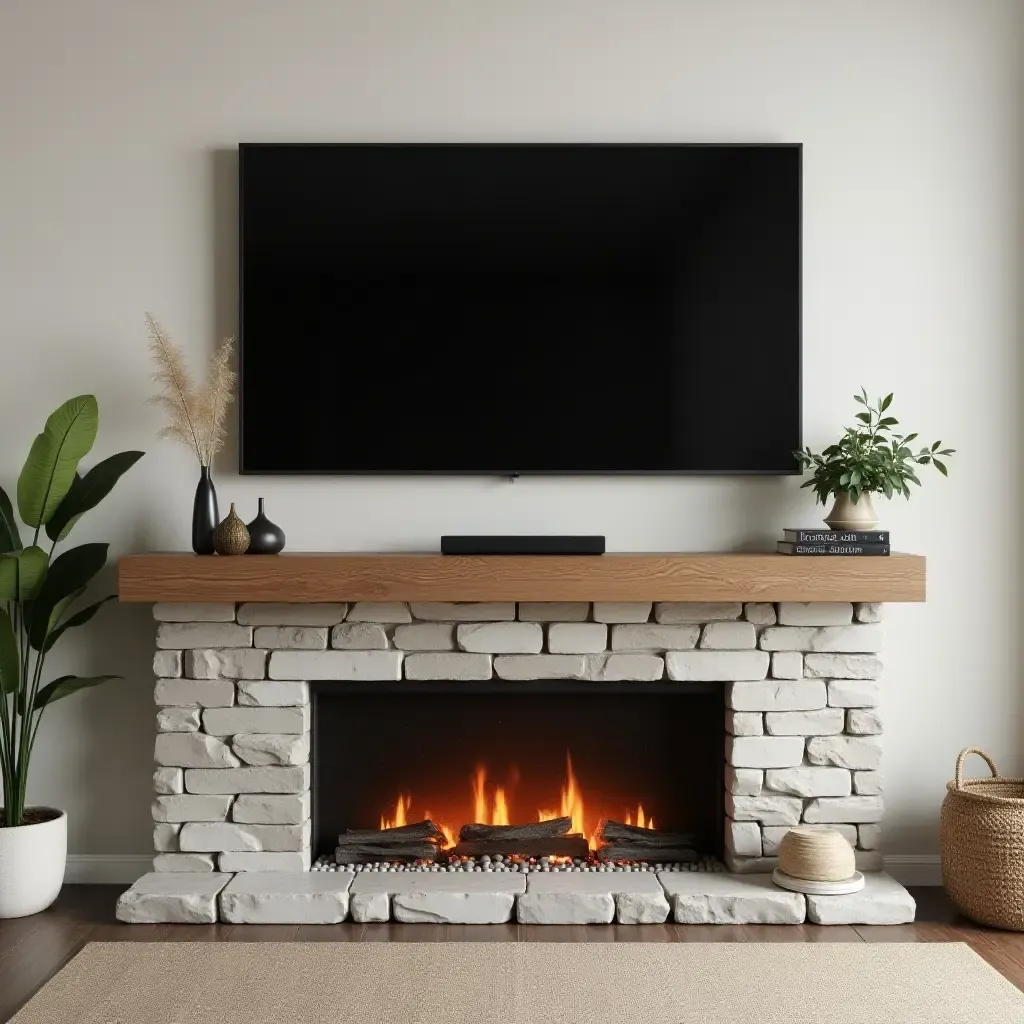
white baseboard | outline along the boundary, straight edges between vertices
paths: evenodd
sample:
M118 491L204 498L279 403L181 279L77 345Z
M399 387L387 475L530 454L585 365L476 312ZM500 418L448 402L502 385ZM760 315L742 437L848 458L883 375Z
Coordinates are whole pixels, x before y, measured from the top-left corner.
M69 854L67 860L66 882L70 883L89 884L131 884L144 874L152 870L152 857L134 855ZM940 855L891 854L885 857L885 868L892 876L904 885L936 886L941 884Z

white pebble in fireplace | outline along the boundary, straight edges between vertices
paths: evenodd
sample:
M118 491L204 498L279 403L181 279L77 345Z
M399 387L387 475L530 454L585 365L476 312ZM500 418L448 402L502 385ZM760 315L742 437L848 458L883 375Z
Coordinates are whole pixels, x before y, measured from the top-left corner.
M121 921L331 923L349 919L488 923L516 918L527 923L653 923L668 918L690 923L906 922L913 919L915 904L903 888L881 873L880 823L882 815L881 718L878 711L882 612L880 604L713 603L372 603L340 604L157 604L156 703L158 707L154 783L154 869L119 899L117 914ZM482 873L311 871L310 681L393 681L404 680L561 680L722 683L725 703L725 871ZM858 869L872 874L860 897L805 897L775 889L769 881L782 835L798 822L829 824L854 845Z

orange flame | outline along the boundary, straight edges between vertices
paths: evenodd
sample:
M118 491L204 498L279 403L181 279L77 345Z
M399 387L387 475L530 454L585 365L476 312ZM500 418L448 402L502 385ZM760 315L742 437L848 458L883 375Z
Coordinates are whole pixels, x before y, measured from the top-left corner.
M411 806L411 796L406 794L400 794L397 799L396 805L394 813L394 818L390 819L382 815L380 821L380 828L383 829L405 826L408 822L407 814Z

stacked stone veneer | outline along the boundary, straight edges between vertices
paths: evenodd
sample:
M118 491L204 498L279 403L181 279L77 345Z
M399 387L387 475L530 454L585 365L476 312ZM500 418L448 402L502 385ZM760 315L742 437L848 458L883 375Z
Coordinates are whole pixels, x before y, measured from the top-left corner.
M882 814L881 721L877 711L881 607L865 604L499 603L213 604L157 604L156 728L153 818L156 872L308 871L311 861L309 680L560 680L722 682L726 703L725 842L727 865L737 873L773 869L779 841L788 828L800 822L832 824L855 845L860 869L880 870L879 823Z

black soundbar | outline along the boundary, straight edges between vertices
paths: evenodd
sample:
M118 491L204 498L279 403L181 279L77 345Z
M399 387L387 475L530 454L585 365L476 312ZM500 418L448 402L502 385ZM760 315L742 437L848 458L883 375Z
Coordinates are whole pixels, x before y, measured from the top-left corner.
M448 555L600 555L606 552L606 540L604 535L495 535L491 536L471 535L442 535L441 540L441 553Z

